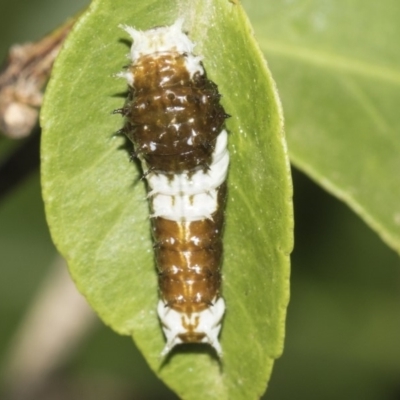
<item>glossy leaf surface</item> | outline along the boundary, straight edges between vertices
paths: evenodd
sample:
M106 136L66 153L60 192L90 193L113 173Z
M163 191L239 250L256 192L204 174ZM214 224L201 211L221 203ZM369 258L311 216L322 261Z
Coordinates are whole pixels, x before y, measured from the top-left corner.
M292 2L283 1L243 0L244 4L255 30L257 38L274 74L283 102L291 161L319 184L346 203L381 236L388 245L400 253L400 116L398 109L400 98L400 51L396 39L400 34L400 3L393 0L374 2L335 0L303 0Z

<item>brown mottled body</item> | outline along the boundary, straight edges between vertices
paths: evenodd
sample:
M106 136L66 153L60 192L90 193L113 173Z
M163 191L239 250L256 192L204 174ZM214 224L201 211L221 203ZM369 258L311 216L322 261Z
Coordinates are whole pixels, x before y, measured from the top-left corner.
M221 277L220 269L222 258L222 236L225 196L226 198L226 183L219 188L219 208L211 219L205 219L189 222L178 222L160 218L153 219L153 234L155 245L155 251L159 274L159 287L165 303L173 309L187 313L200 311L210 306L220 293Z
M153 55L143 56L130 68L134 78L134 85L126 111L130 121L128 137L134 142L136 151L147 164L151 171L158 171L162 173L181 173L185 171L192 171L200 167L205 168L210 164L216 138L220 132L226 117L225 111L219 103L220 96L216 85L204 75L196 74L192 79L185 65L184 55L175 53L165 53L157 56Z
M217 137L220 133L227 115L219 102L220 97L216 85L198 71L191 77L185 62L185 55L173 52L165 52L141 56L134 64L129 67L133 80L130 96L123 111L128 120L125 131L134 144L136 153L146 165L150 173L165 175L172 181L175 174L186 174L188 179L198 170L206 171L212 162ZM210 219L206 217L194 221L178 220L158 216L152 219L152 226L156 261L158 266L160 295L166 307L188 315L200 312L212 306L220 296L221 276L223 215L226 196L226 185L224 182L218 189L218 204ZM206 334L196 332L196 324L192 325L188 324L182 319L186 332L178 335L183 342L202 342Z

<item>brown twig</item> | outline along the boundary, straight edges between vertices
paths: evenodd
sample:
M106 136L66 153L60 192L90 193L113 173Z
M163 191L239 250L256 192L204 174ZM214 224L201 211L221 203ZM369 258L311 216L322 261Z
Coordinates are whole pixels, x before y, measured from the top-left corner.
M76 17L70 19L60 27L43 38L36 42L12 46L6 61L0 70L0 132L9 138L18 139L29 137L16 147L0 161L0 201L27 176L39 167L39 154L40 128L38 124L38 118L43 96L43 90L50 76L54 61L58 54L64 40L75 22Z
M11 47L7 59L0 72L0 130L5 135L11 138L16 139L22 138L28 136L37 124L40 107L42 103L43 95L42 91L49 78L54 61L65 38L69 32L76 19L70 19L62 26L37 42L19 45L17 44Z

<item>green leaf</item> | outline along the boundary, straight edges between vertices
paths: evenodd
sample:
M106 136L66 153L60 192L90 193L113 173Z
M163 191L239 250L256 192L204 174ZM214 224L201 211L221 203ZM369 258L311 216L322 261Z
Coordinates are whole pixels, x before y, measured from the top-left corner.
M184 399L246 399L257 398L264 392L274 359L282 353L286 308L288 301L289 255L292 247L292 216L290 176L283 133L281 111L274 83L251 34L251 29L241 7L227 1L171 1L161 0L147 1L103 0L94 2L76 25L56 63L48 88L42 114L43 137L42 148L42 183L48 221L54 241L68 262L71 273L78 286L105 323L121 334L131 335L155 372ZM145 189L138 170L129 160L129 150L124 139L113 134L123 125L123 121L110 113L124 104L126 82L113 76L127 63L128 37L117 25L128 24L141 29L171 24L179 17L183 17L191 38L197 43L195 52L202 55L209 77L218 84L226 111L233 116L228 121L231 162L224 242L223 294L228 306L221 336L224 358L220 363L207 345L179 346L163 364L159 356L165 343L156 313L157 281L153 257Z
M400 114L397 107L400 102L400 50L396 39L400 34L400 3L395 0L387 0L367 2L360 0L302 0L294 2L255 0L244 0L245 7L248 11L262 49L267 56L279 88L284 107L291 161L330 192L344 201L366 221L382 238L390 246L400 253Z

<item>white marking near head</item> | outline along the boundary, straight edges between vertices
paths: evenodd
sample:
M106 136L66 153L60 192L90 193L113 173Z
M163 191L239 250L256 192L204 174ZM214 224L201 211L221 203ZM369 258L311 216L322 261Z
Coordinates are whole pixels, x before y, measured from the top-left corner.
M155 151L157 147L157 144L156 143L151 141L150 144L150 149L151 151Z
M129 71L121 71L123 72L116 73L114 76L118 78L122 78L126 80L130 86L133 86L134 81L134 77L132 73Z
M120 25L131 37L133 41L130 52L130 56L132 63L136 63L142 56L153 54L156 58L157 53L166 53L175 52L185 55L185 63L186 67L189 72L191 77L196 73L204 74L204 70L201 63L201 57L192 55L195 45L182 30L183 21L180 17L173 25L160 27L144 31L141 31L127 25Z

